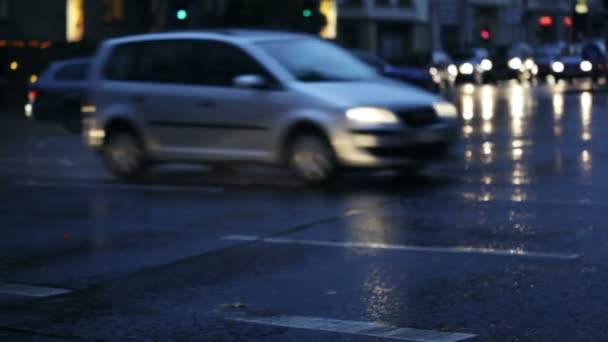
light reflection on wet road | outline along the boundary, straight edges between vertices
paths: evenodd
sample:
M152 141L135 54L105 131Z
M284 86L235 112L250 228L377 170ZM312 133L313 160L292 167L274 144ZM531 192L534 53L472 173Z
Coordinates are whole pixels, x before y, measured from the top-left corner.
M386 175L353 175L325 190L304 188L280 170L248 166L233 169L181 168L161 171L140 184L119 185L106 173L98 159L83 148L78 137L70 137L45 127L32 127L21 121L6 121L0 140L0 196L5 204L0 213L4 228L0 232L0 281L75 289L69 296L31 301L0 295L0 337L14 333L32 340L36 333L90 339L124 340L128 336L144 339L269 340L357 340L357 336L253 326L226 322L226 317L290 315L388 323L392 326L477 334L481 340L606 340L608 335L604 322L605 281L608 277L608 233L605 229L605 211L608 207L606 148L602 132L608 124L608 91L601 89L586 90L584 86L511 84L499 86L462 86L453 98L461 112L462 136L449 161L431 167L420 176L405 181ZM228 235L263 237L306 243L273 243L228 240ZM469 248L477 253L458 253ZM535 252L548 258L534 258Z

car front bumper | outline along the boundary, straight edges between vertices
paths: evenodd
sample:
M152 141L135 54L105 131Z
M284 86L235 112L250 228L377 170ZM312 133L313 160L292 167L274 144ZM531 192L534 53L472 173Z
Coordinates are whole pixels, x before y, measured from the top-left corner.
M334 147L338 161L343 167L368 168L399 167L425 164L442 159L448 155L449 149L453 142L457 137L456 119L441 122L422 128L406 128L391 130L384 130L364 129L350 130L333 140Z

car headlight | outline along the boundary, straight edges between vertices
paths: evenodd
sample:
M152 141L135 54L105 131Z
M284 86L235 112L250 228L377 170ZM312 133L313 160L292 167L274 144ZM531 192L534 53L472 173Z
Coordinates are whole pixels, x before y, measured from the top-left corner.
M454 77L458 75L458 69L455 64L450 64L447 69L449 74Z
M565 65L561 62L553 62L551 66L552 70L556 73L560 73L564 71L565 69Z
M493 64L491 60L487 59L483 59L481 62L481 66L484 71L491 71L493 67Z
M509 68L513 69L514 70L519 70L522 66L522 61L520 58L516 57L509 59L508 64Z
M593 67L592 63L588 61L585 60L580 63L580 69L584 72L588 72L592 71Z
M458 112L455 106L452 104L448 102L438 102L433 105L435 111L439 117L446 118L455 118L458 116Z
M370 107L359 107L351 109L346 112L346 117L350 120L358 123L369 124L393 124L399 122L398 117L392 112L388 110L380 108Z
M429 70L429 72L432 76L436 76L438 73L438 72L437 68L433 67L432 66Z
M474 70L474 68L473 64L467 62L459 66L459 71L461 74L468 75L473 74Z
M526 61L524 63L525 68L528 70L532 70L535 66L536 65L534 61L531 59L526 59Z

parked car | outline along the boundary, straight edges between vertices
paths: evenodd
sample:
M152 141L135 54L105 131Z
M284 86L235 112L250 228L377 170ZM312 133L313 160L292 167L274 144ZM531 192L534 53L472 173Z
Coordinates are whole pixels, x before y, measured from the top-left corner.
M359 50L351 50L352 53L359 59L377 70L381 75L398 80L424 88L433 92L440 92L440 85L434 81L429 68L422 68L392 65L378 56L367 51Z
M458 68L455 64L451 57L445 52L440 50L432 51L431 58L430 72L435 82L443 86L449 86L453 85L458 75Z
M458 68L458 75L455 81L457 84L464 83L468 83L481 84L488 81L490 78L493 67L493 63L490 59L489 53L486 49L480 48L474 48L472 49L467 49L456 52L452 54Z
M594 64L590 61L583 58L582 53L582 45L574 45L569 47L552 62L551 66L552 72L551 72L557 81L564 79L571 82L575 79L582 78L594 78L598 75L594 71Z
M516 80L521 81L533 79L534 75L538 73L538 68L534 60L533 51L529 45L523 43L519 43L511 46L512 47L498 48L495 54L491 59L494 66L488 73L488 78L494 81L499 81Z
M584 60L588 61L593 65L592 76L593 80L596 81L600 78L607 76L608 72L608 53L606 49L605 41L603 40L591 40L584 42L581 46L581 56Z
M313 183L329 180L343 167L411 169L441 159L457 134L457 110L453 105L430 92L382 77L347 51L331 43L303 34L240 30L190 32L149 34L112 39L101 44L91 69L91 89L82 110L85 116L86 140L91 148L102 153L111 170L119 176L130 178L141 174L151 162L219 162L252 161L286 165L301 179Z
M81 108L81 103L88 86L87 75L88 68L90 64L90 59L72 59L55 62L51 64L40 76L38 80L30 86L28 93L28 101L25 107L25 115L29 118L39 121L52 122L61 124L69 131L75 133L80 132L82 127Z
M553 44L549 45L542 46L534 52L534 60L537 67L537 72L536 76L538 80L545 80L548 76L552 74L551 64L558 59L558 58L562 53L564 47L560 45Z

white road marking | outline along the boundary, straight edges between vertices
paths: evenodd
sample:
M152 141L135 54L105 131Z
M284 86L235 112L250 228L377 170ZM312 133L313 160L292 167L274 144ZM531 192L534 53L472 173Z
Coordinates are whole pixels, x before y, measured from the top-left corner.
M313 317L293 316L276 316L269 317L232 318L231 321L281 327L329 332L365 336L395 340L402 340L422 342L454 342L474 338L475 335L463 333L456 333L435 331L392 326L387 324L371 322L351 321Z
M21 186L35 188L73 188L90 189L113 190L126 190L149 191L187 192L221 193L225 190L220 187L179 186L147 185L123 184L118 183L114 184L79 183L77 182L72 183L66 182L26 181L28 182L20 182L16 185Z
M574 260L580 258L580 254L545 253L543 252L534 252L517 249L503 250L499 249L461 246L453 247L418 246L412 245L398 245L379 243L353 242L343 242L312 240L301 240L282 238L264 238L256 236L236 235L223 236L222 239L236 241L259 242L273 244L290 244L329 247L352 248L359 248L389 250L405 251L410 252L437 253L468 254L533 258L563 260Z
M56 159L34 158L6 158L4 159L0 159L0 164L57 164L65 166L74 166L77 164L69 159L61 158Z
M20 284L13 284L0 282L0 294L14 295L32 297L41 298L65 294L72 292L71 290L65 289L46 287L28 285Z

